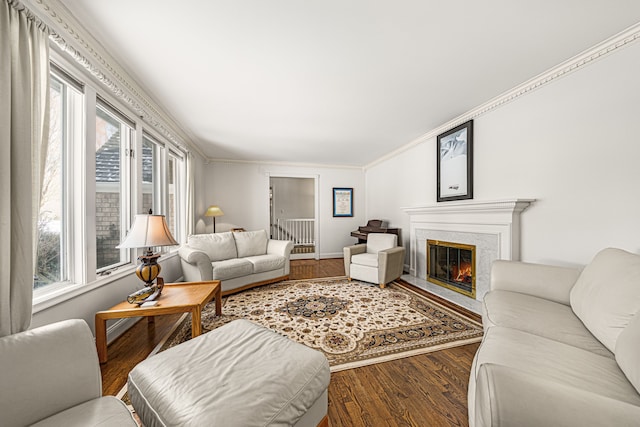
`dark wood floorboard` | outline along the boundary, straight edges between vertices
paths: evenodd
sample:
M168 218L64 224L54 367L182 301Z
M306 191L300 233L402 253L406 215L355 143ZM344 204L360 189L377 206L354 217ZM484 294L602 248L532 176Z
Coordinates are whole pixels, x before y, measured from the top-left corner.
M386 426L467 426L467 384L472 360L479 344L473 344L426 354L334 373L329 387L329 419L331 427ZM109 361L102 365L103 391L104 395L115 395L124 386L129 371L149 354L174 325L180 315L158 316L153 325L143 319L108 346ZM319 261L313 260L292 260L290 279L344 276L343 259L324 259Z

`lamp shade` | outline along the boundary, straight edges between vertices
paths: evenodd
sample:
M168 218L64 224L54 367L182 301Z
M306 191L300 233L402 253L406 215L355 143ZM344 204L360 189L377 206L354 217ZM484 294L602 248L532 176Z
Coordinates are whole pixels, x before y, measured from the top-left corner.
M136 214L133 224L127 235L117 248L138 248L160 246L169 246L178 244L171 234L166 223L164 215L140 214Z
M222 216L224 215L223 211L216 205L211 205L207 210L204 215L208 217L213 217Z

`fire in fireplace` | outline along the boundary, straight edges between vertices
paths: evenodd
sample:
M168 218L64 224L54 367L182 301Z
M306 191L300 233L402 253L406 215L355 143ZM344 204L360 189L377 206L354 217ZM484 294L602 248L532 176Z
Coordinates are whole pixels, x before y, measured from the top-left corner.
M476 288L475 283L475 258L476 246L433 240L427 240L427 280L431 282L475 299Z

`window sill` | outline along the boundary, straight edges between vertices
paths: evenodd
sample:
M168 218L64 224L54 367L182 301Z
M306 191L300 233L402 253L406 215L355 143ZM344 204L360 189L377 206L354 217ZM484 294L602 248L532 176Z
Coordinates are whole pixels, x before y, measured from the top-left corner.
M32 313L35 314L59 304L89 292L130 275L135 275L135 265L129 264L114 271L108 275L100 277L96 280L87 284L66 283L55 284L38 291L34 291ZM171 258L178 255L176 251L162 255L163 260Z
M135 266L128 265L113 272L107 276L100 277L96 280L87 284L77 284L73 283L67 284L52 285L52 289L43 289L42 292L34 293L32 314L34 314L76 297L83 294L122 278L135 273Z

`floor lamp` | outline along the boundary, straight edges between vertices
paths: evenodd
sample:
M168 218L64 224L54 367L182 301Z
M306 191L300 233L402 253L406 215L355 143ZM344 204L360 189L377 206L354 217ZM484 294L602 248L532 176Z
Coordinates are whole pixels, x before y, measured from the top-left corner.
M213 233L217 232L216 231L216 217L224 215L223 211L218 207L220 206L212 205L211 204L205 213L205 216L212 217L213 217Z

